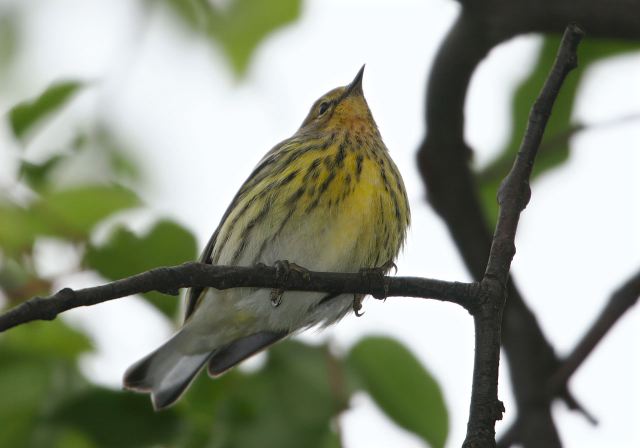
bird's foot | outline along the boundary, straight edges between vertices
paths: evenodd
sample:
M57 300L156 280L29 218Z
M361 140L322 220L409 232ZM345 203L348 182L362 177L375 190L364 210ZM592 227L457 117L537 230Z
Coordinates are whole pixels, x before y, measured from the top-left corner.
M294 271L300 274L306 280L310 280L309 270L294 263L291 263L287 260L277 260L274 264L276 271L276 281L280 286L271 290L271 302L274 307L278 307L281 303L283 294L285 290L285 286L291 272Z
M388 295L389 286L388 281L385 276L393 267L394 269L394 273L397 273L397 267L393 260L389 260L380 266L372 268L361 268L359 273L369 279L371 285L372 280L377 283L376 287L377 291L371 295L377 299L385 300ZM354 312L356 309L356 304L354 298Z
M393 259L390 259L380 266L373 269L378 269L382 271L385 275L393 268L394 270L394 275L397 274L398 269L396 264L394 263Z
M364 313L359 311L362 309L362 304L364 297L364 295L358 294L354 294L352 306L353 311L356 316L356 317L360 317L365 314Z

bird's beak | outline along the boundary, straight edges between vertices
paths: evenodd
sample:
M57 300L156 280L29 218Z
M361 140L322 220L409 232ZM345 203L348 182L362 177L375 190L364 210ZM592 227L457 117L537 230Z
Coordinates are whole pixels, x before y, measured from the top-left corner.
M362 81L365 65L363 65L352 82L346 87L345 92L343 96L346 97L352 95L363 95L362 85Z

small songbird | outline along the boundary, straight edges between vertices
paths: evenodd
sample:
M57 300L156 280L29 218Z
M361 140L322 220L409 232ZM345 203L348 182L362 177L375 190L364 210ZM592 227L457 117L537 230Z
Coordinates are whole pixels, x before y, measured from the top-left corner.
M290 138L278 144L265 155L236 194L200 258L200 262L218 265L252 266L257 264L278 265L290 269L352 273L378 268L382 274L387 273L404 242L410 219L410 212L403 181L383 142L363 94L362 85L364 65L350 85L332 90L316 101L298 131ZM177 400L206 363L210 376L217 376L247 358L295 332L314 326L326 326L338 321L352 309L357 312L364 296L293 291L277 292L261 288L239 288L224 290L209 288L192 288L187 295L186 312L183 326L168 342L129 368L124 377L124 388L150 393L155 410L165 408Z

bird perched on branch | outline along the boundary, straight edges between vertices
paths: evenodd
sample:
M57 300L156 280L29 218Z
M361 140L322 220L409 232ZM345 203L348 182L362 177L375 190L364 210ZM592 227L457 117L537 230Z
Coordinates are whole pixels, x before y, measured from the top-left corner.
M278 144L265 155L235 196L201 256L201 262L219 265L253 266L260 263L277 266L280 272L285 274L292 269L339 272L358 272L364 269L378 269L382 275L388 271L404 242L410 219L410 212L403 181L382 140L362 91L364 65L350 85L332 90L316 101L298 131L290 138ZM188 292L184 325L168 342L129 368L124 377L124 388L150 393L155 410L165 408L178 399L206 363L211 376L219 375L248 357L295 332L314 326L326 326L338 321L353 309L357 314L363 297L357 295L291 291L272 291L260 288L240 288L225 290L209 288L193 288Z

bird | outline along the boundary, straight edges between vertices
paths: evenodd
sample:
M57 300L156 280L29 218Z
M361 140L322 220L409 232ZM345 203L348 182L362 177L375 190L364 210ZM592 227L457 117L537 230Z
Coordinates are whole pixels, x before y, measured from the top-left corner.
M364 64L351 83L331 90L316 101L294 135L273 147L260 161L236 194L200 257L200 262L218 265L253 266L260 264L275 266L283 273L291 270L353 273L377 269L381 275L387 274L404 244L410 221L410 209L403 180L382 139L363 93ZM217 377L245 359L290 336L311 327L323 328L339 321L352 310L358 314L364 295L290 291L275 291L264 288L238 288L223 290L193 287L187 292L184 321L180 330L162 346L134 364L124 373L123 384L126 389L150 394L154 410L166 409L178 400L206 364L210 376Z

